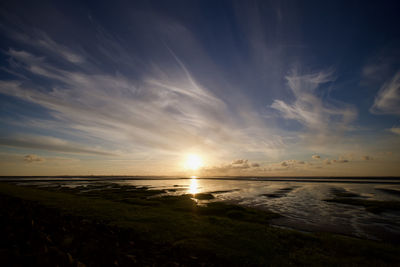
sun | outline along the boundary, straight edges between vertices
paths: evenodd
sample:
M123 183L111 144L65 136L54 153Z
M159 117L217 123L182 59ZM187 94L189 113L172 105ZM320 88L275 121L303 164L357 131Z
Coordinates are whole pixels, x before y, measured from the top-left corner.
M185 164L184 165L185 169L192 170L197 170L201 167L203 166L203 162L202 158L198 155L194 154L189 154L186 158Z

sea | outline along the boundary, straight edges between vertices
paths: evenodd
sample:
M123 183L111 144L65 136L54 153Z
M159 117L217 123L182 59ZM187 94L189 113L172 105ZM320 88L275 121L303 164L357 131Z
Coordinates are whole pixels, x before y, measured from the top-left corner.
M126 177L104 177L100 176L82 177L69 177L2 177L0 181L5 181L23 185L42 187L75 187L84 188L88 185L99 183L105 183L143 187L151 189L164 189L167 195L210 193L215 197L211 200L198 201L198 205L207 205L207 201L223 201L249 207L268 210L281 214L282 217L271 220L270 224L276 227L294 229L305 232L327 232L374 240L400 243L400 211L390 210L378 213L369 212L363 206L359 206L325 201L339 196L356 199L386 201L400 201L400 178L388 177L339 177L232 177Z

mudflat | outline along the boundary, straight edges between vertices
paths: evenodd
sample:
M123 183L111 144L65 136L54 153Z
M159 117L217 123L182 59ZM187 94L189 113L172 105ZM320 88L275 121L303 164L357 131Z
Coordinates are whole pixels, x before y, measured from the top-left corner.
M198 205L197 201L201 199L213 200L210 194L166 196L164 190L153 190L143 187L95 184L86 188L63 188L59 187L43 189L17 186L6 183L0 183L1 227L0 260L4 266L35 265L40 266L82 266L181 265L185 266L242 265L262 265L355 266L379 266L383 265L398 266L400 262L400 249L398 245L324 233L311 234L269 226L269 220L281 215L269 211L243 207L221 202L210 202L206 205Z

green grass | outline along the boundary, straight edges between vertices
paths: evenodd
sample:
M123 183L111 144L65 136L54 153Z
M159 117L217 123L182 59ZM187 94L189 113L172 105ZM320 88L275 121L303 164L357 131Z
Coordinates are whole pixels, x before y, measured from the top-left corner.
M277 214L239 206L218 202L209 203L207 207L197 206L192 195L174 196L160 196L164 191L152 191L145 188L123 187L100 187L95 190L82 193L81 190L56 188L51 191L33 188L15 186L10 184L0 183L0 194L7 195L29 201L33 201L45 206L55 208L63 213L86 218L133 231L144 240L158 244L164 244L183 254L204 255L212 254L220 260L239 265L263 265L284 266L293 265L316 266L370 266L395 265L400 263L400 248L392 245L330 234L308 234L271 227L268 223L271 218L277 218Z

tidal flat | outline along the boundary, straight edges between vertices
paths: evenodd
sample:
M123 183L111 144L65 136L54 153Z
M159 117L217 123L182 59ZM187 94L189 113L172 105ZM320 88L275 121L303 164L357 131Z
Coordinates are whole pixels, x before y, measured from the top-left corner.
M376 200L366 199L359 195L355 193L344 190L335 189L331 190L334 196L334 197L329 199L325 199L325 201L351 205L364 207L366 211L378 214L387 211L393 211L397 212L400 211L400 201L395 201L391 200L391 201ZM377 189L390 194L396 195L400 195L400 191L391 189Z
M144 187L113 185L100 183L81 188L52 187L43 189L0 183L1 214L1 242L0 255L3 266L33 265L40 266L141 266L158 265L205 266L250 265L277 266L281 265L334 266L398 266L400 262L400 249L398 245L326 233L305 233L271 226L268 221L281 215L273 212L244 207L222 202L210 202L204 205L199 205L196 195L186 194L177 196L165 195L165 190L150 190ZM198 194L199 198L210 199L212 194Z

